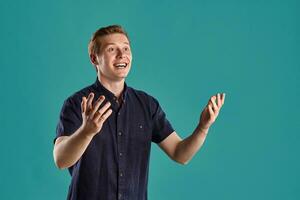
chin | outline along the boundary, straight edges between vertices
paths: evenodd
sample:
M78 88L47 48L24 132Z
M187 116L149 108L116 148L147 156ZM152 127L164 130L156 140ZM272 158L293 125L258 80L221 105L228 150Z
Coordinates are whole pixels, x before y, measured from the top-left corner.
M119 81L126 80L124 79L128 76L117 76L113 78L114 80Z

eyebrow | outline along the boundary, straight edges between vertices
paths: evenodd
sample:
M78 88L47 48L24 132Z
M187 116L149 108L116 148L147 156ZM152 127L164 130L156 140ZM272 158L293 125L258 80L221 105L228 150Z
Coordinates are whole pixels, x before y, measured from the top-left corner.
M112 45L116 45L116 43L108 43L104 46ZM129 43L127 42L122 42L125 44L129 45Z

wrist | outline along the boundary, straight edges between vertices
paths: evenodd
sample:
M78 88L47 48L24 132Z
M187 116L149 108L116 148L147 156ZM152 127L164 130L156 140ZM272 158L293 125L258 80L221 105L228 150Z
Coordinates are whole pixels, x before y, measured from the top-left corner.
M95 134L94 134L87 130L86 129L84 125L83 125L79 128L79 132L78 133L82 138L90 140L94 137Z
M210 127L206 127L199 123L198 127L197 128L197 132L202 135L206 135L205 136L208 134L209 128Z

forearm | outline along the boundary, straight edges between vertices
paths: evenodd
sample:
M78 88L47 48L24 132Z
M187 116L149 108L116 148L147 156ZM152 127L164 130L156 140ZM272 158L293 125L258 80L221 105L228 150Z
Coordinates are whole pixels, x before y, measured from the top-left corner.
M87 134L83 134L83 131L81 127L76 131L72 135L65 138L57 144L55 145L54 150L54 159L57 166L61 169L67 168L75 164L80 158L83 154L93 137L87 136Z
M177 146L175 152L175 156L174 156L177 161L183 164L187 164L192 158L195 154L201 147L203 144L205 140L209 129L203 129L198 125L194 131L191 135L180 142Z

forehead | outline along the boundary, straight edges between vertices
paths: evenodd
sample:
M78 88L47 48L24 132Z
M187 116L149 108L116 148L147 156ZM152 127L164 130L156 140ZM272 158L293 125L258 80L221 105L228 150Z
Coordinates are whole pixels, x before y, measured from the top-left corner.
M126 36L126 35L119 33L115 33L107 35L106 35L99 38L98 37L98 41L101 43L101 46L106 46L110 44L128 44L129 46L129 41L127 37Z

